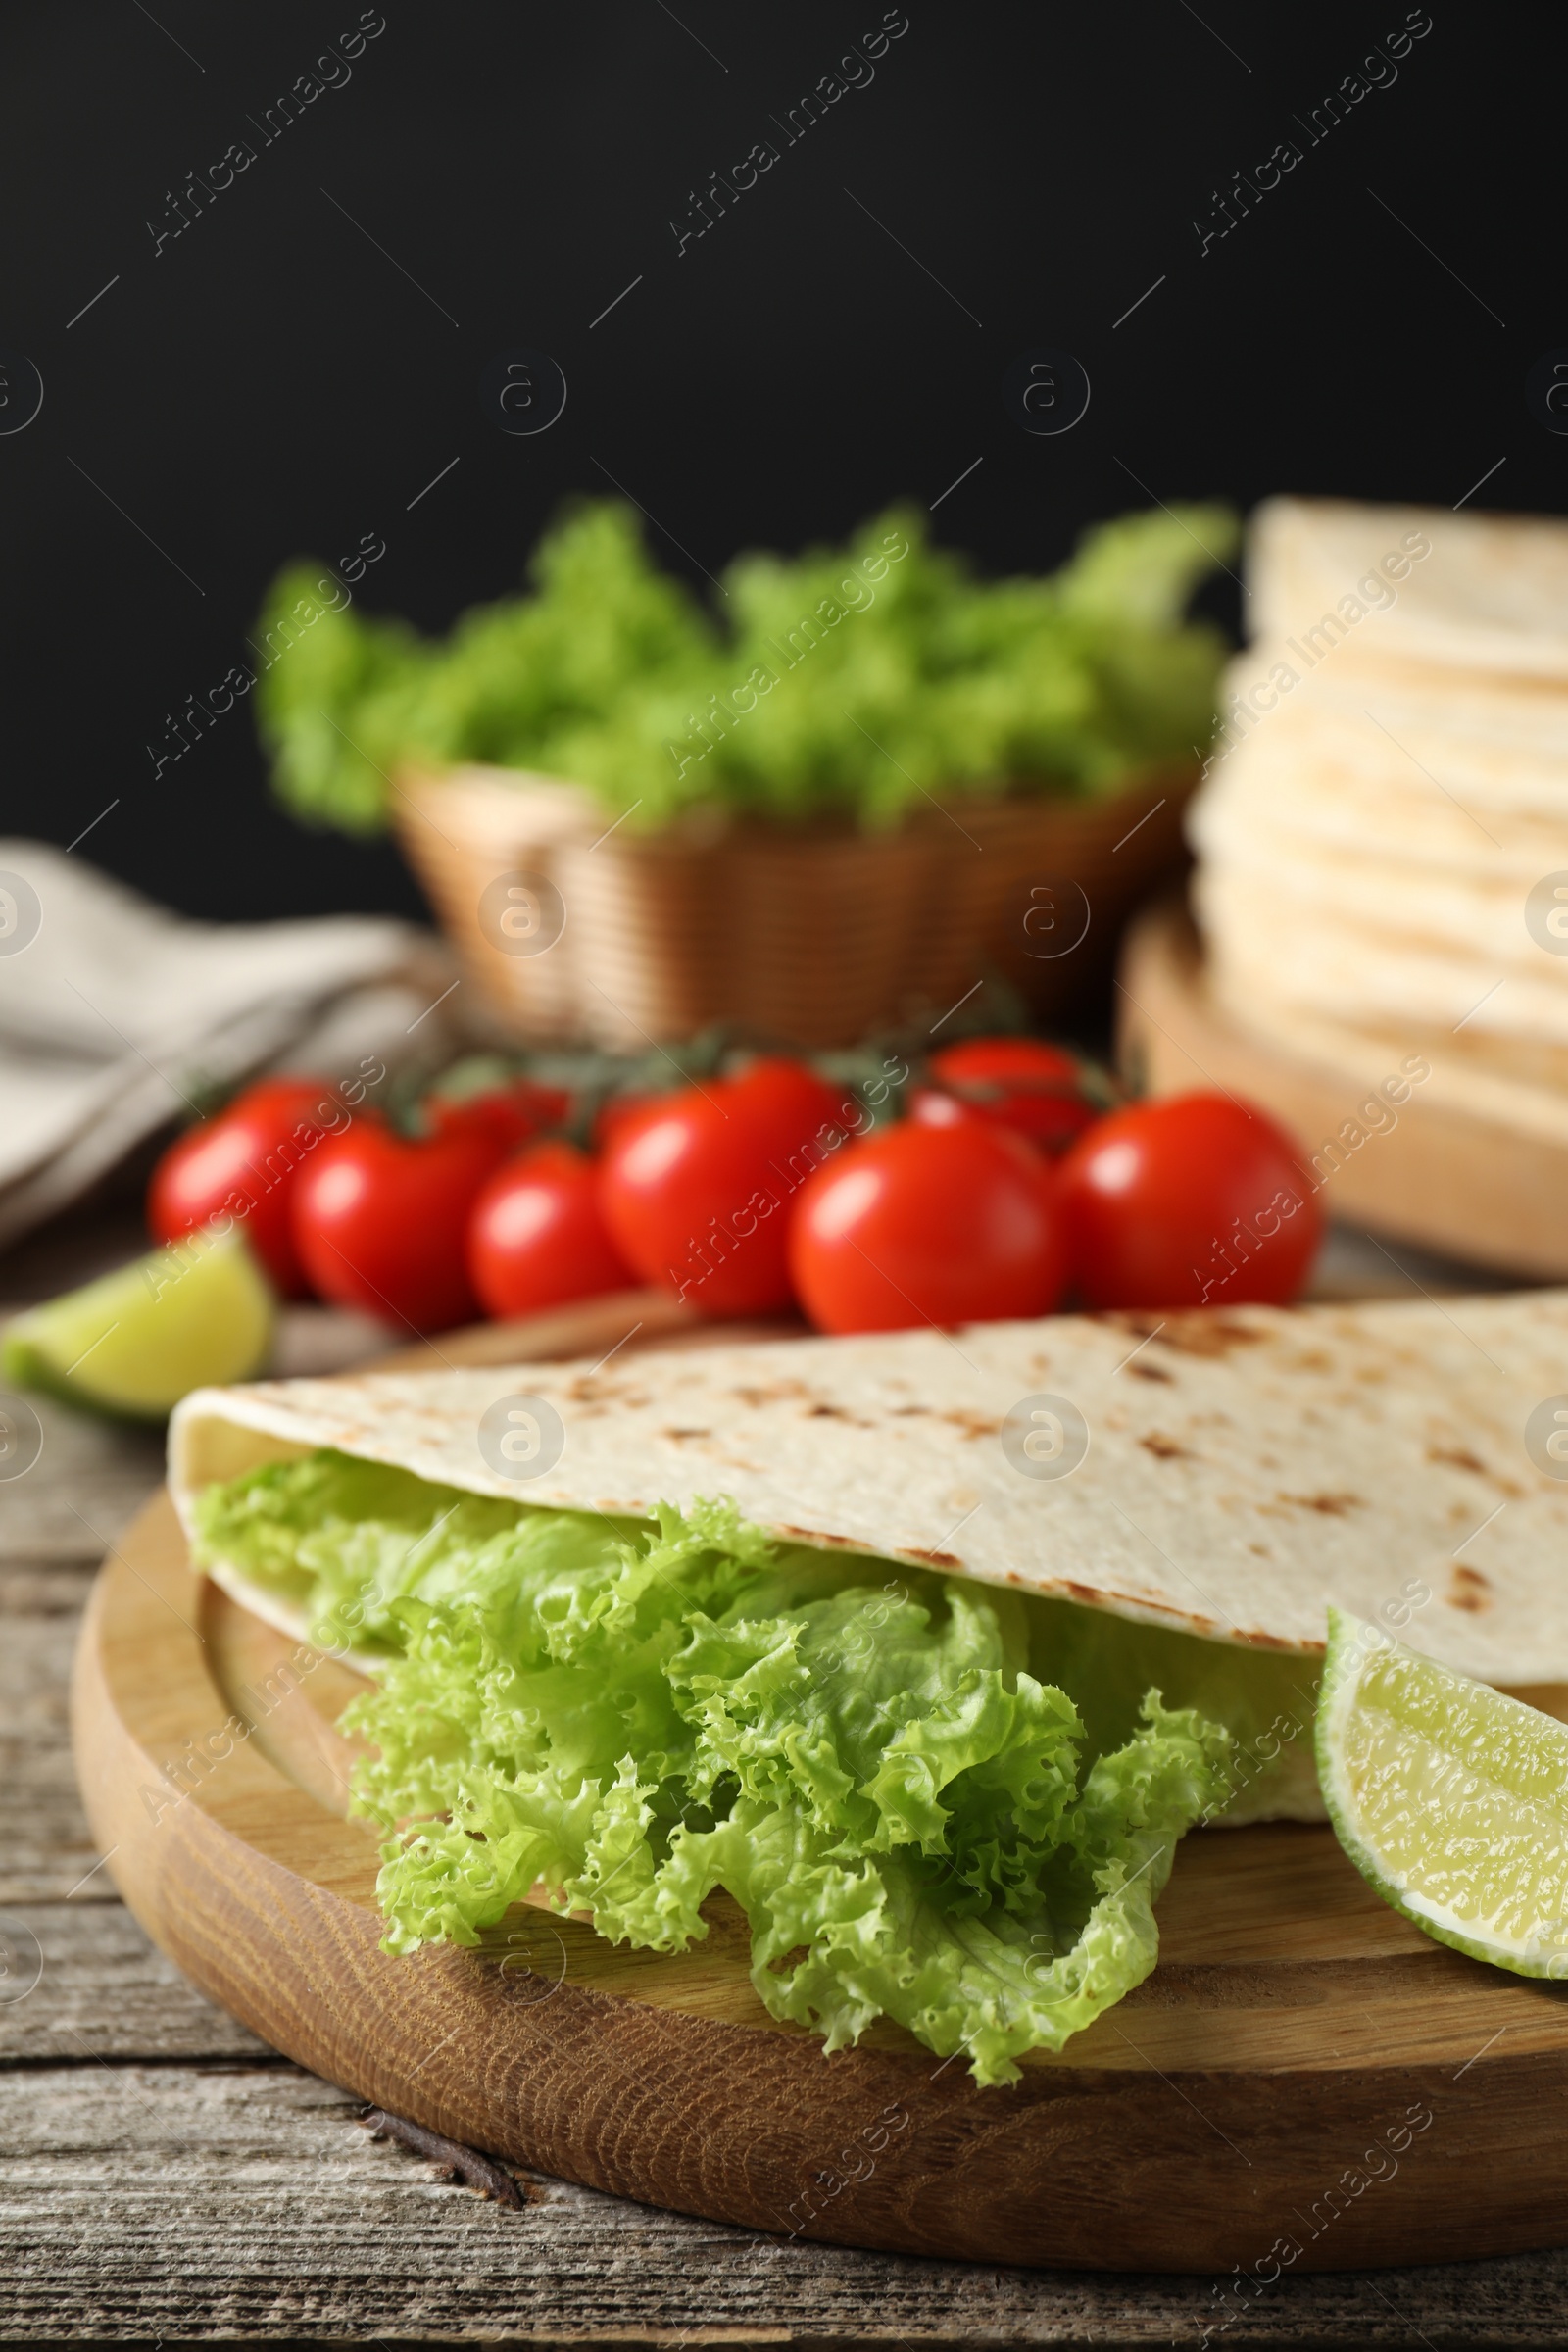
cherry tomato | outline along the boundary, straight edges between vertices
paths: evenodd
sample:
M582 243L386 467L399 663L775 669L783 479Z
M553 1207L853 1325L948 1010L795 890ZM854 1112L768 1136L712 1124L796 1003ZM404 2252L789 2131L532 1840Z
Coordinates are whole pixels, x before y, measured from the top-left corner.
M497 1169L475 1200L467 1232L467 1261L473 1287L487 1312L500 1317L521 1315L561 1302L635 1286L636 1277L612 1241L599 1207L597 1170L586 1155L565 1142L545 1142Z
M1317 1251L1325 1219L1299 1148L1269 1116L1218 1093L1199 1092L1126 1106L1096 1124L1059 1166L1060 1197L1073 1277L1086 1301L1095 1308L1165 1308L1287 1301L1297 1295Z
M906 1116L919 1124L932 1127L952 1127L972 1123L986 1123L969 1103L957 1097L939 1090L916 1087L907 1098Z
M361 1114L344 1133L323 1146L296 1179L292 1208L295 1247L315 1287L327 1299L425 1331L440 1330L472 1318L477 1308L466 1262L466 1228L473 1201L506 1152L506 1145L484 1122L457 1122L440 1133L414 1140L399 1135L377 1115Z
M668 1095L638 1091L628 1091L608 1096L598 1107L592 1123L591 1142L595 1153L603 1152L614 1137L628 1124L640 1120L644 1113L669 1100Z
M797 1295L817 1328L842 1333L1040 1315L1053 1308L1061 1288L1064 1263L1052 1169L1019 1138L960 1113L942 1125L909 1120L846 1148L806 1186L791 1223L789 1257Z
M1053 1156L1060 1153L1102 1113L1103 1105L1093 1098L1083 1063L1068 1051L1027 1037L973 1038L943 1049L929 1059L930 1079L983 1117L1017 1133Z
M845 1132L864 1115L846 1088L832 1084L801 1062L782 1056L760 1056L729 1081L726 1102L772 1148L787 1153L824 1129Z
M507 1150L517 1151L545 1131L563 1124L570 1111L571 1096L566 1090L541 1087L524 1078L505 1085L453 1099L434 1092L423 1099L421 1108L433 1133L444 1133L458 1126L477 1125L494 1133Z
M799 1064L770 1056L755 1062L736 1079L708 1081L661 1099L613 1127L602 1164L599 1200L614 1243L643 1279L666 1287L708 1315L760 1313L784 1307L790 1296L785 1213L794 1195L864 1112L857 1102Z
M349 1113L323 1081L293 1077L264 1080L244 1090L220 1112L186 1131L168 1148L153 1170L146 1201L147 1222L155 1239L166 1243L222 1216L241 1222L246 1238L281 1296L300 1297L307 1291L305 1271L292 1238L289 1203L297 1173L326 1136L345 1125Z

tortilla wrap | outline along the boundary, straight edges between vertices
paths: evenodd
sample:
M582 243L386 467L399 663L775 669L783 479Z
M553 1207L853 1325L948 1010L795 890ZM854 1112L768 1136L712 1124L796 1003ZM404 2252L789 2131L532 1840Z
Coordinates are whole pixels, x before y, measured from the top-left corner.
M728 1494L746 1517L785 1540L889 1556L1258 1649L1321 1652L1329 1601L1384 1621L1412 1578L1430 1593L1399 1627L1401 1640L1504 1689L1568 1681L1568 1486L1535 1466L1523 1434L1531 1413L1568 1388L1568 1290L1452 1301L1080 1318L624 1355L609 1361L299 1380L195 1392L175 1410L171 1431L171 1488L188 1533L194 1498L207 1483L324 1446L451 1486L545 1506L648 1516L659 1502ZM507 1396L540 1396L559 1414L565 1443L543 1476L508 1480L480 1452L480 1416ZM1024 1475L1004 1446L1004 1425L1014 1410L1012 1456L1039 1398L1065 1398L1088 1427L1088 1453L1068 1476ZM218 1566L213 1573L269 1620L295 1630L289 1610Z

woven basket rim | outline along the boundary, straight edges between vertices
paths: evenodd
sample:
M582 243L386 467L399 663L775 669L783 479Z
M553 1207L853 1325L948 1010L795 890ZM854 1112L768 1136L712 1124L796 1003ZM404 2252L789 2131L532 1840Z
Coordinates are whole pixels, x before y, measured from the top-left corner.
M1198 763L1170 763L1139 769L1108 793L1095 795L1053 791L1027 784L998 792L944 788L948 798L904 810L893 824L868 826L850 817L820 812L797 821L724 809L716 804L698 804L667 825L627 833L627 844L687 850L749 842L774 847L901 841L925 832L931 824L968 815L981 822L1000 816L1044 815L1091 820L1138 804L1163 786L1167 796L1194 788L1201 775ZM477 803L490 795L496 805L513 805L529 792L579 797L586 820L600 816L606 806L590 787L574 780L492 762L463 761L443 770L429 762L399 762L394 771L397 784L417 798L400 803L401 812L425 824L432 821L423 802L451 788Z

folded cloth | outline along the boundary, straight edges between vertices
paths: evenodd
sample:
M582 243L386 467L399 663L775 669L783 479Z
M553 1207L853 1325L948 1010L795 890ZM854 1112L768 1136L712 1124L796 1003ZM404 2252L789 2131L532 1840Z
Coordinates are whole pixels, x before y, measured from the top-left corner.
M363 1056L394 1068L452 1049L451 1008L437 1003L456 986L454 966L434 937L401 921L358 915L225 926L188 920L158 906L77 858L44 843L0 838L0 1246L80 1198L148 1136L200 1108L199 1097L275 1065L331 1079L356 1075Z

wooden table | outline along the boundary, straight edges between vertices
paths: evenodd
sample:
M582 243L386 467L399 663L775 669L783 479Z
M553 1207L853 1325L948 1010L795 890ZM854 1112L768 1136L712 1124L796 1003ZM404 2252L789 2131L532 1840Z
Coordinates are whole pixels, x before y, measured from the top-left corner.
M70 1757L66 1690L77 1623L97 1562L161 1476L161 1440L79 1420L44 1403L45 1448L36 1468L0 1494L0 1740L8 1826L0 1855L0 2341L72 2336L175 2340L526 2341L531 2344L1141 2345L1252 2345L1547 2346L1563 2342L1568 2251L1446 2268L1284 2278L1248 2305L1208 2278L1040 2274L873 2255L719 2228L538 2179L521 2213L489 2204L359 2127L360 2103L281 2058L195 1993L150 1946L110 1886L78 1807ZM0 1264L0 1295L12 1302L129 1250L103 1226Z

